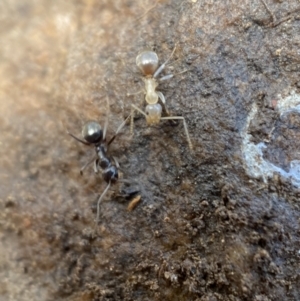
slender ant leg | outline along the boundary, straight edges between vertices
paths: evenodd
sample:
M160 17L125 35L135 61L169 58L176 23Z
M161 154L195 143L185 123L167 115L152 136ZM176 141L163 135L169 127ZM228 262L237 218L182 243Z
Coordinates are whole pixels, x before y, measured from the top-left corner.
M166 105L166 101L164 96L162 92L157 91L157 93L159 97L159 98L163 104L165 110L167 115L170 116L169 110L167 109Z
M133 104L131 104L131 115L130 113L131 117L130 130L131 134L133 134L134 122L134 112L137 111L139 112L146 117L147 117L146 113L144 112L136 106Z
M95 162L96 156L95 154L91 159L91 160L88 161L80 170L80 174L83 175L83 171L91 164L94 162Z
M109 141L107 144L109 146L114 140L118 134L122 129L125 125L128 120L131 116L130 114L121 124L118 128L114 135Z
M161 120L182 120L183 122L185 134L186 135L189 147L192 151L193 147L193 146L191 142L187 126L186 122L184 117L180 116L170 116L166 117L161 117Z
M111 181L110 180L107 186L99 198L97 204L97 212L96 221L97 225L99 223L100 213L100 205L105 195L109 189L111 185Z

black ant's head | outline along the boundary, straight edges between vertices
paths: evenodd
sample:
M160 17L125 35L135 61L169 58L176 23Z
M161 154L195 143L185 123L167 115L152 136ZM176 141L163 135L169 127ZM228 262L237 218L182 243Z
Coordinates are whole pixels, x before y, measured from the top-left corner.
M103 137L103 132L101 127L99 123L95 121L88 121L88 122L84 124L82 131L82 135L85 140L89 143L94 144L101 142L101 141Z

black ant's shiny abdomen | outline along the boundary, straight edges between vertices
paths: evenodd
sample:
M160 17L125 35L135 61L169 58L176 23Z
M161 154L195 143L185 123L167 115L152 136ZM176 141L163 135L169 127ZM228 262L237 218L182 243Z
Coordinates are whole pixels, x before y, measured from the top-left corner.
M103 171L103 178L107 183L111 182L112 184L117 182L118 178L118 170L115 165L111 165Z
M101 127L99 123L95 121L87 121L89 122L85 123L82 129L82 135L85 140L86 141L91 144L95 144L100 143L103 141L103 132Z

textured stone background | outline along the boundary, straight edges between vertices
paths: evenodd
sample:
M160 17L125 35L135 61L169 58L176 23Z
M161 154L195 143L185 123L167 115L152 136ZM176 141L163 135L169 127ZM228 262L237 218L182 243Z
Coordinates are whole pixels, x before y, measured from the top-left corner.
M262 1L177 1L104 1L83 0L79 1L11 0L0 3L0 126L1 132L0 147L0 300L183 300L214 301L256 300L300 300L299 189L277 173L269 177L251 176L247 170L242 149L247 121L252 143L266 142L270 144L264 154L267 159L287 170L290 160L300 160L299 145L300 122L297 111L281 119L276 106L280 94L284 97L300 91L300 4L298 0L280 1L266 0L267 8ZM160 85L172 114L185 116L195 148L194 152L189 152L181 123L176 126L165 122L148 129L143 118L137 118L133 138L127 125L110 150L110 154L118 158L124 178L133 182L129 185L118 184L110 190L102 206L102 219L99 227L95 225L95 204L105 185L90 167L81 177L78 170L93 155L93 149L79 144L66 134L66 128L78 136L84 121L94 118L103 123L107 113L105 95L110 99L110 136L129 113L131 102L142 107L142 95L126 96L142 88L141 76L135 65L135 56L145 48L154 49L163 62L169 55L177 42L177 49L165 73L187 71ZM141 201L133 211L128 212L128 192L140 189ZM249 121L249 114L255 105L259 112Z

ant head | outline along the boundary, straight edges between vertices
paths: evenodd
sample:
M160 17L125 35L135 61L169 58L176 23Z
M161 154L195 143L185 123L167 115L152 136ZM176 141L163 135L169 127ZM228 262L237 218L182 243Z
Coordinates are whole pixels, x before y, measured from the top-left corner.
M94 144L98 143L102 140L103 136L103 132L101 127L99 123L95 121L88 121L88 122L84 124L82 131L82 135L85 140L89 143Z
M158 57L156 53L152 51L142 51L136 58L136 63L138 67L146 77L148 75L153 75L158 67Z

